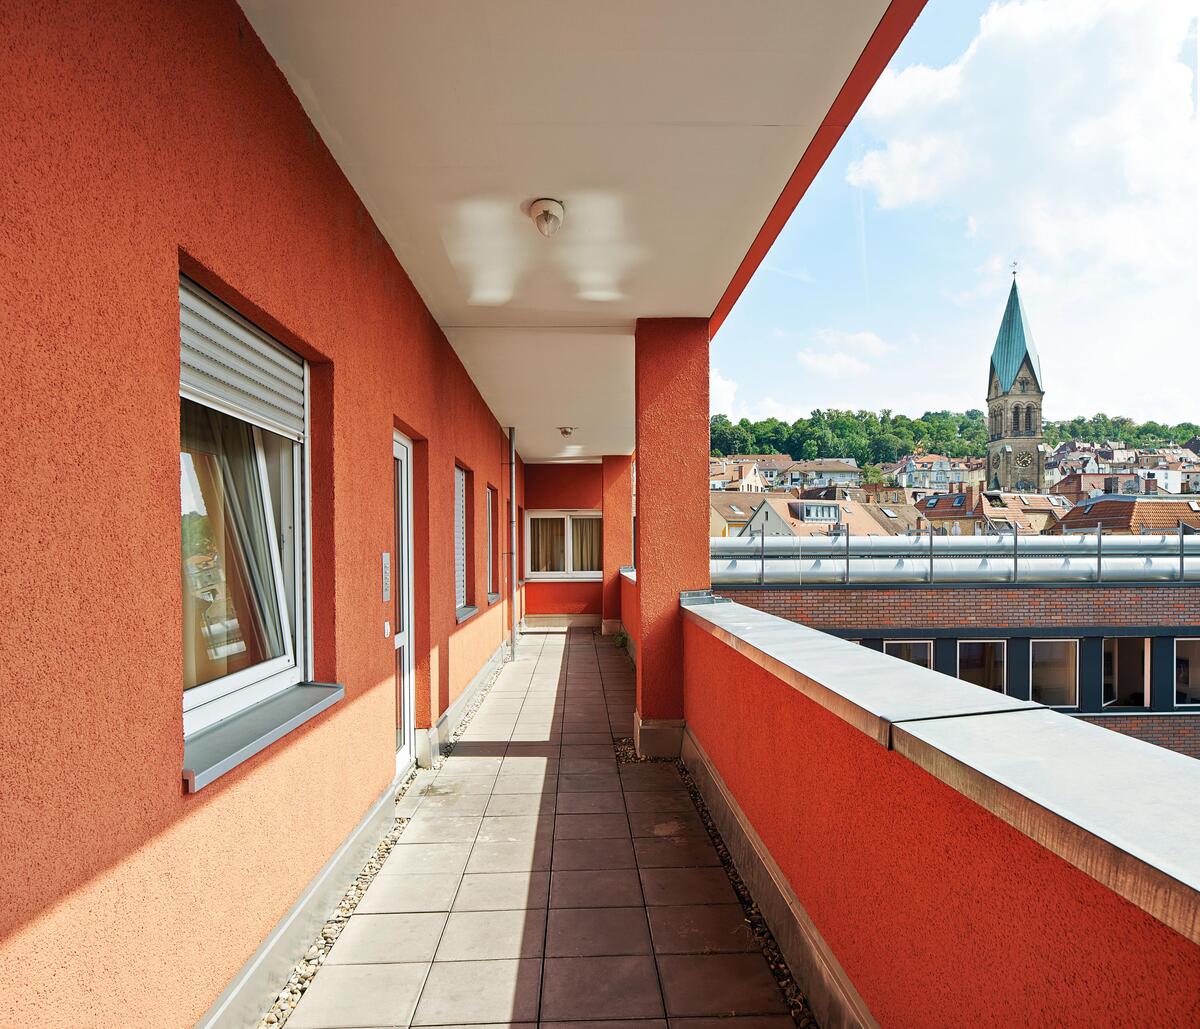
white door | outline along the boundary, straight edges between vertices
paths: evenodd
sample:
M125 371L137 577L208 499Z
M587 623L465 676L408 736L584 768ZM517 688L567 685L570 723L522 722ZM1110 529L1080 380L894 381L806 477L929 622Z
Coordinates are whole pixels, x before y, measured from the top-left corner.
M393 463L395 507L395 564L393 602L396 697L396 756L397 770L402 771L411 765L415 757L413 632L412 627L412 443L397 431L394 437Z

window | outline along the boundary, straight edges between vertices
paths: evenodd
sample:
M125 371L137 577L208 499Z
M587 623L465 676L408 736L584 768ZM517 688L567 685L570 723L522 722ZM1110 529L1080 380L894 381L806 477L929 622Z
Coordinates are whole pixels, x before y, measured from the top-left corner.
M569 578L602 579L602 518L597 512L535 511L527 513L526 530L529 542L526 552L526 577L536 579L560 579Z
M839 509L837 505L825 504L804 504L802 517L804 521L827 521L834 522L839 520Z
M932 669L932 657L933 645L932 641L884 641L884 653L901 660Z
M470 509L469 471L456 465L454 469L454 540L455 562L455 606L461 617L471 601L471 578L468 574L471 536L469 523L470 519Z
M304 362L188 280L181 280L180 475L183 689L184 733L186 737L307 678L307 602L303 495L306 416L306 368Z
M958 642L958 679L1001 693L1005 692L1006 654L1006 643L1001 640L963 640Z
M1174 658L1175 680L1175 701L1177 705L1189 705L1200 704L1200 638L1181 638L1175 640Z
M497 492L494 487L488 486L486 490L487 561L487 588L490 596L498 596L500 590L499 581L499 563L498 545L499 534L496 520L498 513Z
M1015 406L1012 410L1012 430L1015 435L1020 432L1020 416L1021 410L1019 406Z
M1025 429L1027 433L1032 433L1034 425L1033 416L1033 407L1028 405L1025 409Z
M883 512L887 518L891 519L895 519L897 516L893 509L887 508L882 508Z
M1105 706L1113 705L1125 707L1145 707L1149 705L1150 681L1150 639L1142 637L1110 637L1104 639L1103 662L1103 702Z
M961 507L965 506L965 496L960 495L955 497L953 503L953 507Z
M1031 644L1030 665L1031 699L1035 702L1054 707L1073 707L1077 705L1078 640L1032 640Z
M937 504L937 498L932 498L926 501L926 509L930 509L934 508Z

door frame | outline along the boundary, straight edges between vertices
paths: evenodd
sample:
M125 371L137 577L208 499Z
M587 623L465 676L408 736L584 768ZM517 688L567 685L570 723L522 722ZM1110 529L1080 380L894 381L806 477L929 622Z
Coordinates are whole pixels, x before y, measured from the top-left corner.
M396 767L398 773L405 771L416 762L415 698L415 664L413 646L413 442L399 431L393 431L393 492L395 567L393 578L393 652L403 652L395 665L397 706L397 734ZM404 738L400 738L399 725L405 727Z

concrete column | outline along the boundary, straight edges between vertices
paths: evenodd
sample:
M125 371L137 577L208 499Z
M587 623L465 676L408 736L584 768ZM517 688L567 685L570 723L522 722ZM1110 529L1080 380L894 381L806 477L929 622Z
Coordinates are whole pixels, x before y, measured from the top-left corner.
M602 632L607 635L616 632L621 626L620 595L620 568L633 564L633 529L632 456L604 455L602 462L603 486L602 508L603 520L603 565Z
M640 633L634 740L641 755L677 756L680 750L684 712L680 592L709 588L708 497L709 340L707 319L639 319L635 331L635 401L637 476L637 524L636 557L640 613Z

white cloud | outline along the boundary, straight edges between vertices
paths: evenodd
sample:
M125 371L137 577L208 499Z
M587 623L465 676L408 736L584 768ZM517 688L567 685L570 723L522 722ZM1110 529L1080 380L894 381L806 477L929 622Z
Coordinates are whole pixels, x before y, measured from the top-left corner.
M735 415L736 408L736 396L739 386L735 381L722 377L714 365L710 364L710 413L724 413L736 422L741 415Z
M869 370L869 366L859 358L846 353L809 351L799 351L796 356L801 366L812 372L835 378L863 375Z
M867 331L852 332L830 328L821 328L812 335L815 342L826 350L853 350L872 356L879 356L892 350L894 346L873 332Z
M878 142L847 169L847 182L872 194L881 210L911 206L951 216L965 226L981 297L996 298L998 273L1013 259L1021 260L1021 289L1047 374L1047 411L1055 417L1128 407L1140 417L1200 418L1188 375L1162 374L1196 352L1200 329L1197 258L1200 215L1195 86L1184 48L1195 54L1195 0L1012 0L991 5L966 51L945 67L914 66L885 72L863 108L861 124ZM980 331L994 333L998 314L987 307Z

